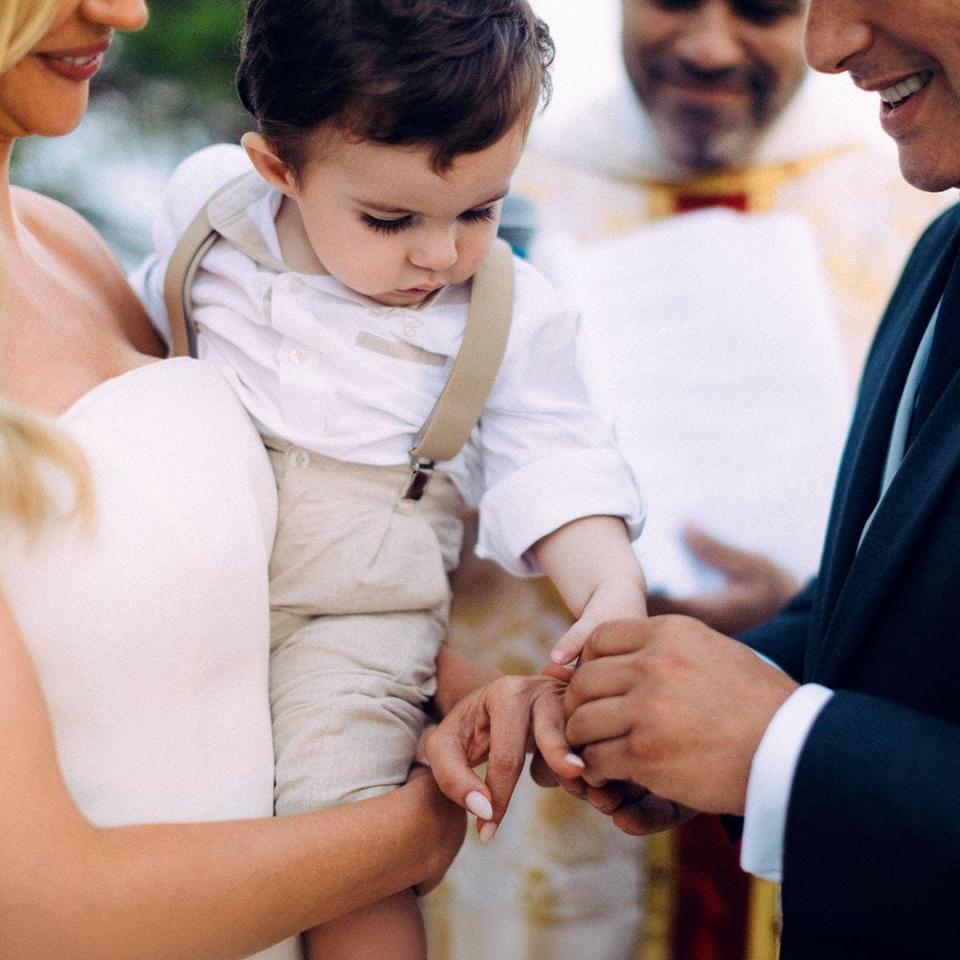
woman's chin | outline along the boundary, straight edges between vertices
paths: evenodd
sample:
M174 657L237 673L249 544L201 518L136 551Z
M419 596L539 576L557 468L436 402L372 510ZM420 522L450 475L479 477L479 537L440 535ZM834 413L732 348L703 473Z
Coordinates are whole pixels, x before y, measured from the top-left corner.
M64 113L54 117L39 118L26 130L24 135L52 138L64 136L74 131L86 116L86 104L83 109L68 114Z
M79 125L85 115L84 114L69 123L53 126L48 129L36 131L36 135L51 138L64 136L73 132Z

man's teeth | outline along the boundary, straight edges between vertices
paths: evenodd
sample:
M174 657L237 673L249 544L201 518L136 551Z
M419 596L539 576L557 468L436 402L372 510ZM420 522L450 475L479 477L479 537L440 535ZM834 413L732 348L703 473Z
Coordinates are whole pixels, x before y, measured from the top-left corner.
M891 106L895 106L923 88L929 79L929 75L916 74L890 87L880 91L880 96L883 101Z

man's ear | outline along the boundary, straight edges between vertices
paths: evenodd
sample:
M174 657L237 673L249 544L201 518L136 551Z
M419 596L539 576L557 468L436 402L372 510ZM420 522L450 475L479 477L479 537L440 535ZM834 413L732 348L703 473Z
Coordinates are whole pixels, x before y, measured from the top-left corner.
M290 197L295 197L298 191L297 181L289 166L278 157L262 134L250 131L244 134L241 139L241 143L254 167L260 175L269 185Z

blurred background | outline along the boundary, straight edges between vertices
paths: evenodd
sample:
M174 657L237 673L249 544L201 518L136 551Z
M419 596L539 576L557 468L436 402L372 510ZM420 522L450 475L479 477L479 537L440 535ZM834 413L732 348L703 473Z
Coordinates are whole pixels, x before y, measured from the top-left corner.
M163 185L175 165L191 152L211 142L236 141L250 124L233 91L233 73L237 58L244 0L153 0L150 25L140 34L118 37L103 71L96 78L89 115L71 136L52 140L34 138L18 143L14 156L13 181L60 199L81 212L96 225L128 268L134 266L150 246L150 226ZM620 78L617 37L619 0L590 0L589 5L563 0L533 0L534 9L549 23L557 46L553 102L537 124L563 123L583 102Z

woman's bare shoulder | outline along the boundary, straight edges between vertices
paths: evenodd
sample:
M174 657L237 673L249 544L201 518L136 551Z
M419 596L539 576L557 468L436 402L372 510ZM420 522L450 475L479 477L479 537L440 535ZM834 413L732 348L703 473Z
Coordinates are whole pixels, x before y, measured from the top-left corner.
M23 227L53 252L61 252L65 255L88 255L94 263L103 260L103 265L120 268L105 242L93 226L79 213L65 204L47 196L23 188L13 187L12 198L15 216Z
M155 354L160 350L159 343L147 320L145 312L129 285L123 268L100 234L83 216L62 202L23 188L13 188L12 200L15 217L23 228L65 271L76 279L79 286L88 288L108 304L109 311L132 344L142 351Z

